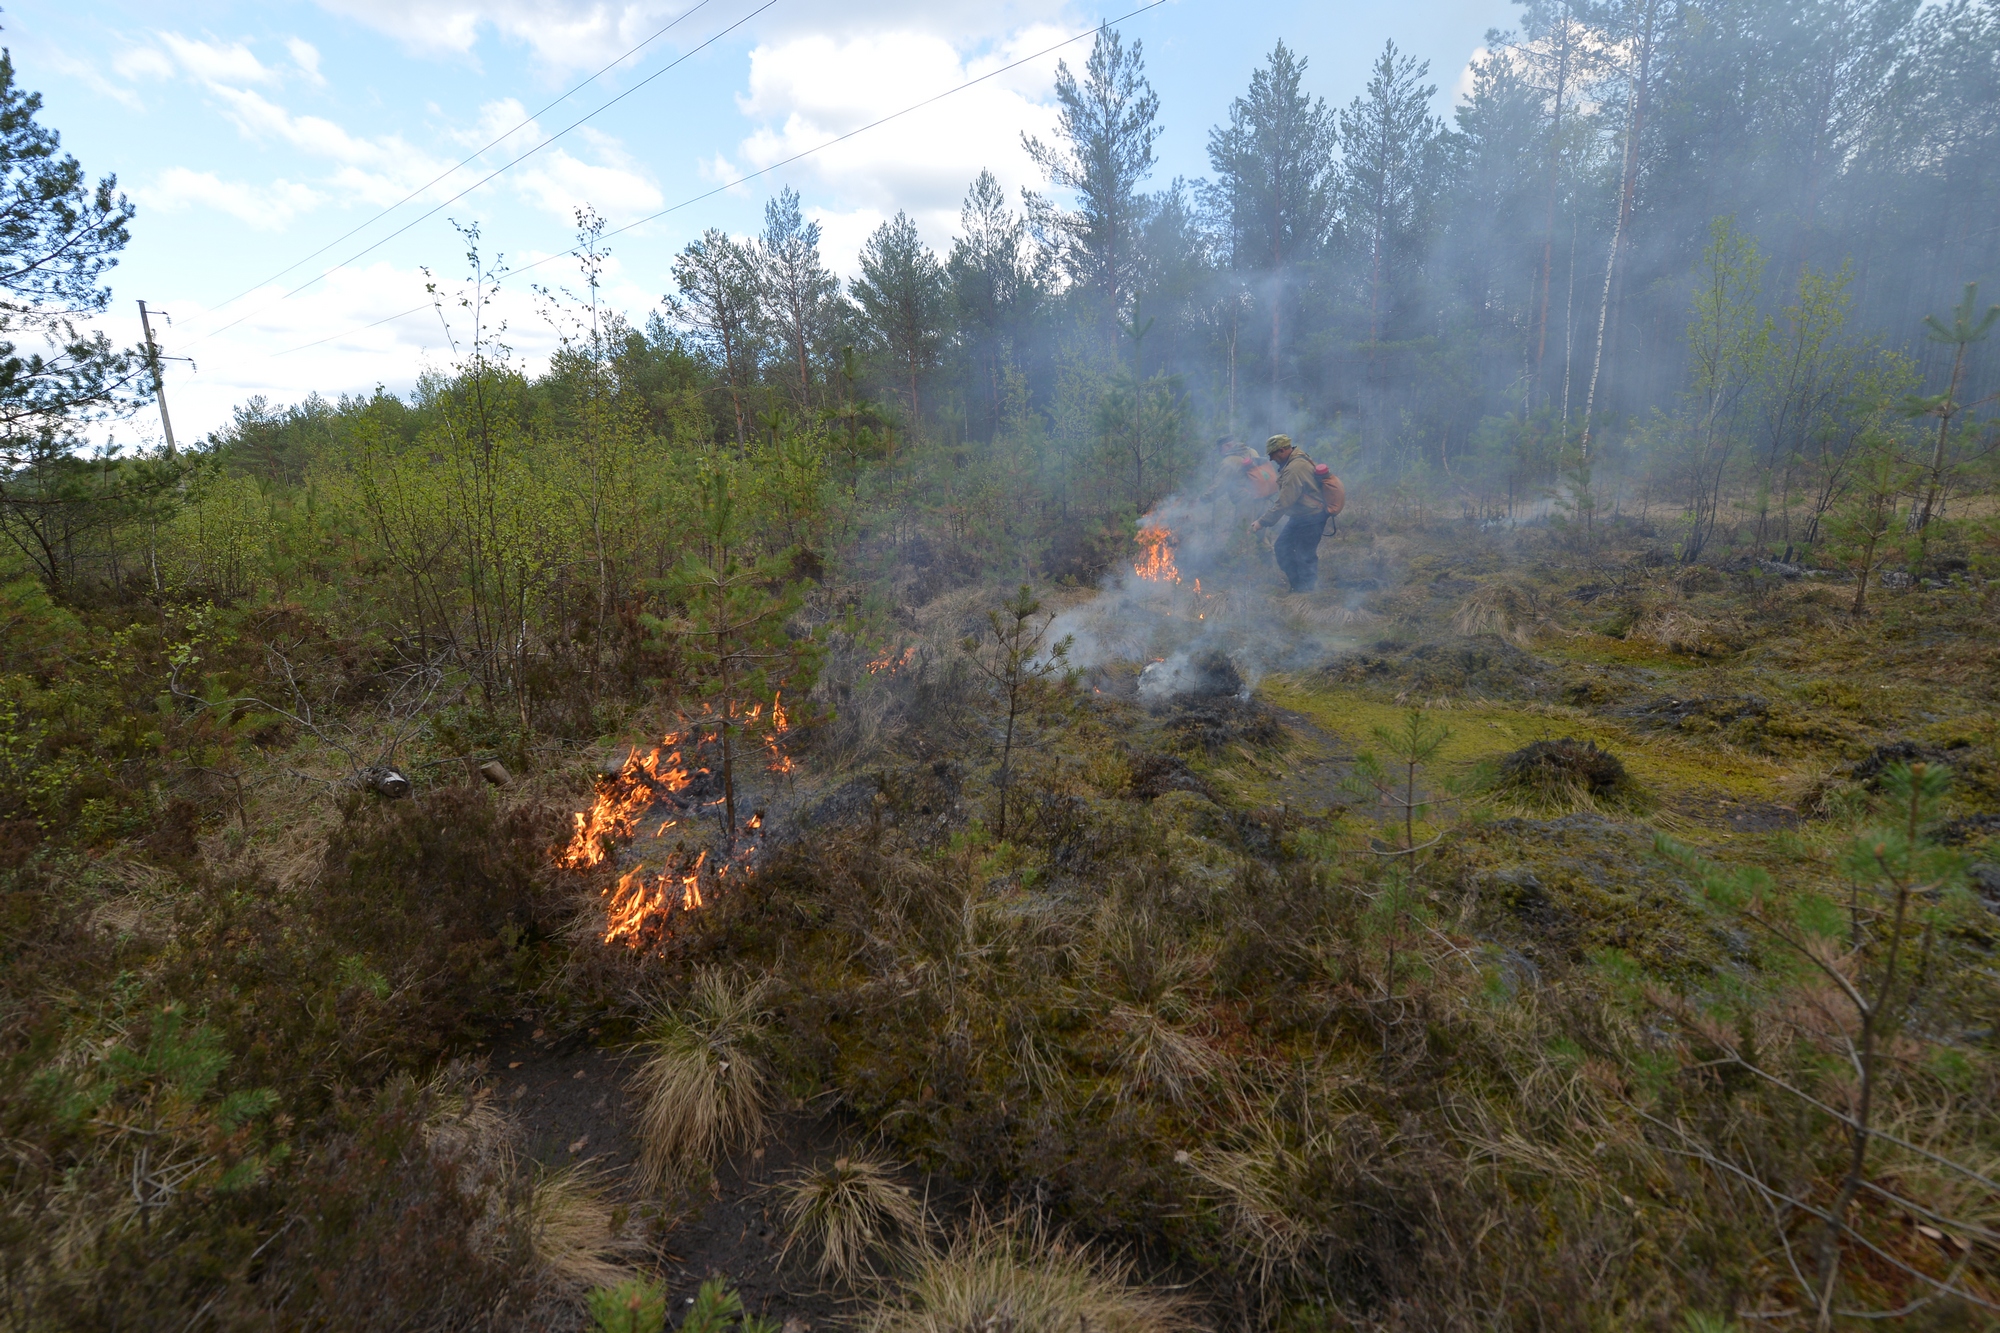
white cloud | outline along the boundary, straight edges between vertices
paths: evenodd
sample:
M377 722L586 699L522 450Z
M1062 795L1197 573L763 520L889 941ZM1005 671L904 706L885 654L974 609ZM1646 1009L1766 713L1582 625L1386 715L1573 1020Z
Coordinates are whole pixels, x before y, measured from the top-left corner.
M523 197L568 222L580 206L590 204L614 224L659 209L664 201L660 191L645 176L628 166L587 163L575 157L559 146L533 157L512 173L512 185Z
M809 219L821 227L821 252L829 267L843 279L851 279L859 274L858 254L866 239L888 219L877 209L865 208L844 212L834 212L818 208L805 210Z
M324 86L326 81L319 68L320 55L316 47L304 40L295 36L287 40L287 49L294 63L307 80L316 86Z
M123 77L135 81L142 78L163 79L171 77L175 68L171 58L156 48L149 46L135 46L121 52L112 59L112 68Z
M133 192L142 204L168 212L179 212L196 205L209 207L235 217L258 230L282 230L294 217L323 203L323 195L307 186L280 179L264 186L224 181L211 172L197 172L180 166L166 169L156 181Z
M43 48L40 54L41 62L60 73L79 80L97 94L115 101L136 112L143 112L146 108L137 93L104 77L93 63L71 56L57 48ZM133 77L119 69L114 59L113 68L128 78Z
M160 34L160 40L179 66L200 81L212 83L275 85L282 80L279 72L266 66L242 43L221 44L191 39L170 32Z
M564 69L599 65L638 44L690 6L687 0L671 3L647 0L612 5L594 0L320 0L324 9L377 29L420 53L469 55L484 30L529 47L547 64ZM700 26L692 20L679 32Z
M1052 86L1057 56L1048 56L815 154L785 172L816 175L819 192L830 193L848 207L826 213L828 262L847 260L848 231L856 245L875 224L860 224L906 209L933 247L948 245L967 186L981 169L991 169L1010 195L1041 180L1021 146L1021 131L1048 137L1054 130L1054 110L1042 100ZM740 148L753 166L769 166L1004 65L1068 35L1041 28L1023 31L975 58L966 59L944 38L910 30L842 40L816 34L753 50L749 92L738 101L745 115L766 121Z
M285 287L273 284L243 297L242 301L212 314L186 298L171 302L177 322L168 349L194 357L194 369L184 362L169 362L167 388L178 434L192 440L229 424L232 407L259 393L278 406L296 402L315 392L332 399L344 393L367 394L379 383L396 392L408 392L425 368L450 369L452 347L426 293L423 272L380 262L361 267L341 268L291 300L279 300ZM504 285L489 312L495 323L505 322L503 339L532 373L545 369L556 339L524 282ZM451 298L456 283L441 281L446 315L461 317ZM252 313L242 323L206 338L201 330L222 326L247 311ZM142 429L158 429L156 416L134 422ZM130 427L120 427L119 435L129 438ZM462 343L467 330L454 328Z
M501 179L523 198L569 223L577 208L589 203L614 224L661 207L662 193L618 139L585 125L556 145L534 153ZM450 136L471 149L495 144L488 156L489 170L528 152L548 137L539 122L526 118L526 110L517 99L509 98L483 105L477 123ZM588 144L598 161L585 161L570 151L569 144Z
M339 164L330 183L368 203L386 207L452 165L415 147L396 134L367 138L356 137L334 122L318 116L296 116L254 91L211 84L210 91L223 102L226 113L246 137L259 141L279 140L308 155Z
M377 29L421 53L469 55L485 31L528 47L547 64L562 70L595 67L625 52L695 5L693 0L459 0L319 0L323 9ZM744 30L770 40L784 41L808 34L850 37L886 29L913 30L966 42L989 42L1029 24L1055 21L1070 13L1066 0L859 0L842 6L779 4ZM744 12L707 8L680 25L667 40L684 49L708 38Z

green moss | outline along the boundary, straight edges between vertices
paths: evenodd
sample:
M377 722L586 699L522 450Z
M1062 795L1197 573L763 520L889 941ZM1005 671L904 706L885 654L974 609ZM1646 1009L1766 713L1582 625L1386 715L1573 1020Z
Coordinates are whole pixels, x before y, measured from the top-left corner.
M1443 763L1467 769L1538 740L1569 736L1592 741L1616 754L1640 783L1667 799L1678 793L1715 795L1770 801L1780 799L1795 771L1780 762L1731 750L1698 745L1669 736L1645 734L1572 708L1479 701L1453 701L1437 714L1453 731L1440 756ZM1270 701L1303 714L1338 735L1364 745L1373 726L1394 726L1407 711L1407 704L1384 703L1348 686L1323 684L1304 676L1268 678L1259 692Z

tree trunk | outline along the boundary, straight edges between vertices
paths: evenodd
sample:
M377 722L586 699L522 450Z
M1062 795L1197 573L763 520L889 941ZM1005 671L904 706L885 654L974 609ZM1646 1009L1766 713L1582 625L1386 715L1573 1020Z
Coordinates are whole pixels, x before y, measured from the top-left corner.
M1541 385L1547 340L1553 253L1553 231L1560 174L1562 112L1567 80L1571 20L1566 12L1561 20L1561 36L1558 48L1558 66L1551 133L1550 168L1544 249L1540 282L1540 307L1534 381L1530 393Z

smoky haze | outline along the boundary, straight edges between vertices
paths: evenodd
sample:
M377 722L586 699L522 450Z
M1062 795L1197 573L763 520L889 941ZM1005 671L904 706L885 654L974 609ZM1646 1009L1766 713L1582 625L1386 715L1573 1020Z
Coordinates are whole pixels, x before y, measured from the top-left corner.
M1023 141L1045 184L1010 197L988 173L969 183L956 240L938 254L901 213L868 238L851 282L834 276L798 194L770 199L759 236L708 231L677 258L672 290L641 326L593 323L588 338L646 398L649 430L749 455L804 438L833 474L887 459L913 521L878 540L901 550L918 540L928 568L1092 583L1127 566L1139 516L1205 487L1216 440L1286 433L1344 475L1361 514L1402 506L1503 523L1626 519L1653 527L1682 560L1729 545L1804 559L1871 441L1889 440L1932 479L1898 502L1946 513L1958 464L1985 456L1981 401L1994 382L1992 340L1939 338L1961 303L1973 327L2000 286L2000 5L1991 0L1624 0L1604 5L1529 3L1514 30L1490 32L1450 119L1435 115L1436 73L1386 41L1364 87L1321 88L1310 53L1278 43L1206 138L1210 173L1198 181L1155 177L1165 109L1147 78L1143 45L1109 28L1058 78L1056 132ZM279 467L297 429L362 409L313 401L287 410L253 400L220 443L260 441ZM1949 392L1941 420L1917 399Z

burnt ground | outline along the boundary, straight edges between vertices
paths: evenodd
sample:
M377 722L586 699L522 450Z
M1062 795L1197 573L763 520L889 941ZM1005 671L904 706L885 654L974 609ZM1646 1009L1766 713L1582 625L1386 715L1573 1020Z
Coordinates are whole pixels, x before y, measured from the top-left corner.
M769 1187L795 1168L838 1155L844 1142L838 1116L796 1106L778 1116L762 1146L720 1164L705 1186L664 1200L646 1198L632 1180L639 1147L631 1127L633 1104L624 1087L635 1066L632 1053L559 1038L554 1029L525 1014L497 1037L488 1068L494 1093L521 1127L525 1152L548 1167L580 1162L603 1172L611 1196L645 1211L652 1204L658 1259L656 1270L666 1281L676 1311L685 1308L704 1279L722 1274L738 1292L750 1312L775 1320L790 1333L835 1325L845 1302L839 1293L823 1290L796 1254L783 1265L778 1261L785 1237L774 1219L776 1201Z

